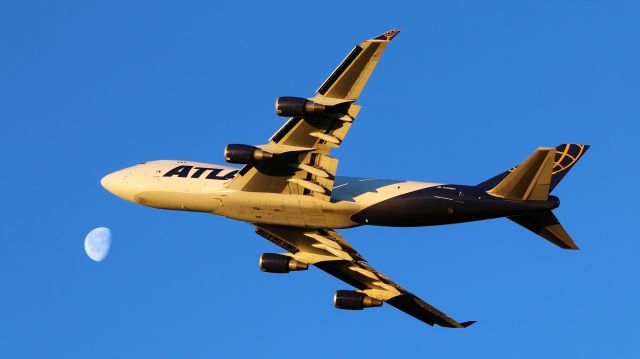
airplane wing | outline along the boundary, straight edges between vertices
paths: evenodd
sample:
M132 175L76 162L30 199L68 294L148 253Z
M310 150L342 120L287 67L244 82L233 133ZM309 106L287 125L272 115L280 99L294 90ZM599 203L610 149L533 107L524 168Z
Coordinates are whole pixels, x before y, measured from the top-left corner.
M318 89L315 97L306 100L321 107L323 111L307 113L291 117L270 139L267 144L255 146L265 151L276 154L275 159L245 165L227 187L231 189L253 192L263 192L307 195L329 201L333 187L333 180L336 174L338 161L329 155L331 149L340 146L358 114L361 106L353 104L358 98L388 43L398 34L399 30L391 30L381 35L363 42L354 48Z
M256 225L256 233L288 251L293 259L306 264L312 264L324 271L349 284L368 296L385 302L410 315L432 326L436 324L443 327L464 328L476 322L474 321L459 323L445 314L404 289L366 263L365 259L343 238L336 232L332 230L261 225Z

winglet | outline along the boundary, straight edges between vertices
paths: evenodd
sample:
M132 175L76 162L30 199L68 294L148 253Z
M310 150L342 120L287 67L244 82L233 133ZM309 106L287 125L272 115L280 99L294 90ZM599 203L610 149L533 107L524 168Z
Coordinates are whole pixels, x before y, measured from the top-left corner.
M463 328L465 328L472 325L476 323L476 321L468 321L464 322L459 324L461 324Z
M372 39L375 40L380 40L389 41L393 39L400 31L401 30L390 30Z

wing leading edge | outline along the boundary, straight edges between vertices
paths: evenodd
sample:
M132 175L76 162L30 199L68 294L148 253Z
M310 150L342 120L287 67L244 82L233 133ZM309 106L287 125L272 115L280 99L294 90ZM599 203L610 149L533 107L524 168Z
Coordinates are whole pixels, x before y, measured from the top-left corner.
M365 259L343 238L336 232L332 230L256 225L256 233L260 235L289 252L294 259L307 264L311 264L352 286L368 296L383 301L431 326L435 324L443 327L458 328L464 328L476 322L472 321L459 323L450 317L401 287L366 263Z

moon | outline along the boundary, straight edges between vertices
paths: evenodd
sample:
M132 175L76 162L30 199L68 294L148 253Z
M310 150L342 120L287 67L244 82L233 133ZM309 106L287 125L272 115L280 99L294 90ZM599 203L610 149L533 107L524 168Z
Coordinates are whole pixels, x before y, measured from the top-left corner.
M103 227L98 227L89 232L86 237L84 243L85 251L88 256L93 260L97 262L101 262L105 258L109 252L111 244L111 232L109 228Z

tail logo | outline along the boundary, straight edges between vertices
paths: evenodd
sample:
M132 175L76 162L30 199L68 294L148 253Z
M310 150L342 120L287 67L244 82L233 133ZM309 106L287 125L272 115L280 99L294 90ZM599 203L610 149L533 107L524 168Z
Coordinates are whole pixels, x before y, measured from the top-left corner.
M393 39L400 31L398 30L390 30L379 36L373 39L377 40L384 40L389 41Z
M577 144L564 144L557 147L552 170L553 175L564 171L568 169L577 162L584 153L588 147L587 145ZM509 173L513 172L518 166L514 166L514 167L508 170Z
M566 170L576 163L586 150L586 146L581 144L565 144L556 148L555 160L552 172L554 174L561 172Z

